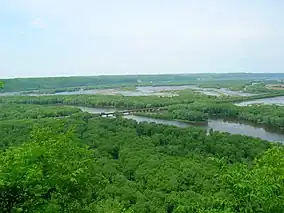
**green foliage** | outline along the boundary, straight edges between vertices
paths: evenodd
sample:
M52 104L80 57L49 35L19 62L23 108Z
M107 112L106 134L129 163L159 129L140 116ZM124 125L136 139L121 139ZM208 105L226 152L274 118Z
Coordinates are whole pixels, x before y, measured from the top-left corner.
M186 105L185 104L181 105L173 105L168 107L168 111L174 115L173 118L174 119L184 120L193 121L207 121L208 119L208 115L204 113L192 108L190 104Z
M256 84L250 85L246 87L246 91L250 92L265 93L270 92L268 93L273 92L273 90L271 90L267 88L266 88L264 83L258 83ZM276 92L277 92L279 91L274 91Z
M28 139L31 129L32 129L35 122L32 120L10 120L6 121L1 121L0 124L0 133L1 137L0 142L0 149L5 149L13 145L18 145L24 142Z
M233 104L229 103L220 104L208 103L199 103L201 104L192 105L193 110L198 110L211 116L217 116L235 118L242 120L246 120L258 124L265 124L268 126L272 126L280 128L284 128L284 107L275 105L264 105L242 106L237 106Z
M193 128L181 129L173 126L139 123L121 118L98 118L85 113L77 113L65 118L59 119L49 118L34 120L28 119L3 121L2 140L12 134L18 140L0 153L0 199L2 212L130 212L238 212L241 208L233 208L237 199L241 200L243 195L231 189L231 182L237 180L242 176L236 176L228 179L240 166L248 170L254 159L262 156L264 152L274 145L254 138L215 132L207 133L200 129ZM7 127L14 124L15 131ZM267 198L271 201L273 192ZM22 134L28 136L20 138ZM272 158L270 162L278 159ZM230 200L237 196L235 200ZM254 176L251 181L255 180Z
M0 104L0 121L3 120L20 119L29 118L34 119L38 118L57 117L61 117L68 116L72 114L80 112L80 109L76 108L69 107L63 106L51 106L31 105L10 104Z
M31 131L36 124L38 128L52 127L54 133L60 133L64 134L70 129L77 133L79 138L81 133L85 128L86 123L84 121L84 113L79 116L78 114L74 114L69 118L65 118L55 119L53 118L35 119L8 120L0 121L0 133L1 137L0 142L0 149L6 149L12 146L17 146L23 143L29 139Z
M163 111L159 113L141 113L138 115L159 118L172 120L171 119L179 120L196 123L200 122L204 122L208 120L208 118L213 117L229 118L244 121L248 121L257 124L263 124L269 127L275 127L279 129L284 129L284 107L276 105L259 105L255 104L252 106L237 106L231 103L217 103L205 101L201 102L197 101L190 104L181 104L171 105L167 106L167 111Z
M167 110L151 116L160 116L169 119L178 119L196 122L207 120L209 116L222 116L248 120L258 123L263 123L283 128L283 107L269 106L239 107L224 101L233 101L226 97L215 98L197 94L191 91L182 91L179 97L168 98L158 97L85 96L13 97L0 98L0 212L86 212L104 213L109 212L137 212L146 213L150 212L173 213L220 213L255 212L280 213L284 212L284 155L283 145L275 145L255 138L203 130L196 128L181 128L170 126L144 123L123 119L117 111L117 118L102 118L85 113L75 108L63 106L42 106L55 104L127 108L166 107ZM72 86L84 83L90 84L108 79L102 77L90 78L81 77L68 82L63 78L50 85L40 85L49 89L60 83L64 86ZM34 88L42 79L22 80L15 79L10 82L19 82L19 88ZM133 76L123 80L123 83L133 82ZM164 76L165 79L185 78L183 77ZM214 78L219 74L213 74L203 78ZM143 79L158 78L148 76ZM119 76L108 81L120 79ZM241 74L231 75L238 78Z
M33 136L28 143L26 143L21 146L9 149L1 153L0 158L0 194L1 212L79 212L86 207L86 202L92 200L95 195L95 189L94 184L97 184L93 158L93 152L83 147L79 147L76 143L72 142L72 135L68 134L64 135L56 135L47 129L35 129L32 134Z
M236 212L283 212L284 208L283 204L284 198L283 184L284 176L284 169L283 148L274 148L267 151L261 158L256 160L254 165L251 169L244 165L237 165L223 173L223 186L226 191L229 192L225 200L226 204L233 210Z
M28 104L52 105L56 104L71 105L83 106L94 107L103 107L124 108L131 109L136 108L140 109L140 108L163 107L172 104L180 104L178 103L186 104L191 103L195 100L199 100L200 99L205 100L209 99L209 97L190 91L185 91L179 95L181 96L171 97L144 96L134 97L127 97L115 95L70 95L62 96L64 95L56 96L51 96L29 97L25 96L13 97L3 97L0 101L7 104L11 103Z

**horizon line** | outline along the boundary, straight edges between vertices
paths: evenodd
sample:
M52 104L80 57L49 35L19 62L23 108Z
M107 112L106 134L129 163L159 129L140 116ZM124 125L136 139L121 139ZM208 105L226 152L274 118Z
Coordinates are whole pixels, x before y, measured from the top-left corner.
M271 73L267 72L194 72L190 73L163 73L165 74L160 73L146 74L145 73L139 74L108 74L88 75L64 75L44 76L35 76L15 77L1 77L0 79L2 80L21 79L30 79L49 78L62 78L81 77L102 77L121 76L154 76L161 75L159 76L166 75L194 75L198 74L202 75L211 74L224 74L222 75L231 74L275 74L284 74L284 72L275 72Z

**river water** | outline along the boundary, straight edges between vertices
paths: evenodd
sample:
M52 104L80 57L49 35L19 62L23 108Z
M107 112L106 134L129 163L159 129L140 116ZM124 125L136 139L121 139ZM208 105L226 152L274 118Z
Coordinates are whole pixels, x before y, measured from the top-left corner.
M280 97L267 98L259 99L248 101L241 102L236 104L238 106L247 106L253 104L264 104L269 105L274 104L282 106L284 105L284 96L278 96Z
M135 96L147 96L151 95L162 96L172 96L177 95L177 91L189 89L208 95L213 96L219 96L223 95L232 96L251 96L255 94L241 92L243 91L233 91L223 88L219 89L211 88L201 88L195 85L183 85L181 86L145 86L137 87L133 90L123 90L119 88L113 89L97 89L87 90L69 91L56 93L52 94L36 93L14 92L16 93L0 93L0 96L24 95L29 96L38 96L61 95L114 95Z
M208 131L211 129L214 131L225 132L232 134L237 134L249 136L253 137L258 138L272 142L279 142L284 143L284 133L278 132L274 130L269 130L265 128L260 126L256 126L248 123L243 123L235 121L226 121L222 119L210 119L207 125L202 125L204 126L190 124L188 123L171 120L158 119L146 117L131 115L125 115L124 118L136 120L138 122L145 122L170 125L177 126L182 128L193 127L197 127L205 129ZM97 114L104 112L113 112L117 110L113 109L91 108L85 107L79 107L82 111Z
M82 112L87 112L91 114L98 114L106 112L112 113L116 111L120 111L113 108L97 108L85 107L71 106L73 107L81 109ZM66 106L68 106L67 104Z
M20 96L21 94L21 92L3 92L5 93L0 93L0 96Z

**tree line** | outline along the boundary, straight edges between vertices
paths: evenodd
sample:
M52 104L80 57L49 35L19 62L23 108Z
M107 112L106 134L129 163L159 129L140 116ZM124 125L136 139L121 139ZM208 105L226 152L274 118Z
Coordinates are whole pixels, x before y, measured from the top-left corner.
M255 124L262 124L267 126L274 127L281 129L284 129L284 107L276 105L267 105L257 104L246 106L238 106L232 103L225 103L203 102L197 101L192 103L186 104L178 104L167 106L167 110L159 113L154 114L144 113L140 113L139 115L165 119L172 119L185 121L197 123L200 122L206 122L210 118L232 118L241 121L247 121L251 122Z

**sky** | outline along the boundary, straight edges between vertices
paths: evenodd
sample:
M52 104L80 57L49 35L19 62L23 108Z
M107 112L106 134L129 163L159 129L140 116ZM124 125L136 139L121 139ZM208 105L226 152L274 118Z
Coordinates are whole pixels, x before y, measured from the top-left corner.
M48 76L134 74L191 73L218 72L222 73L231 72L284 72L284 0L278 0L115 0L0 0L0 78Z

